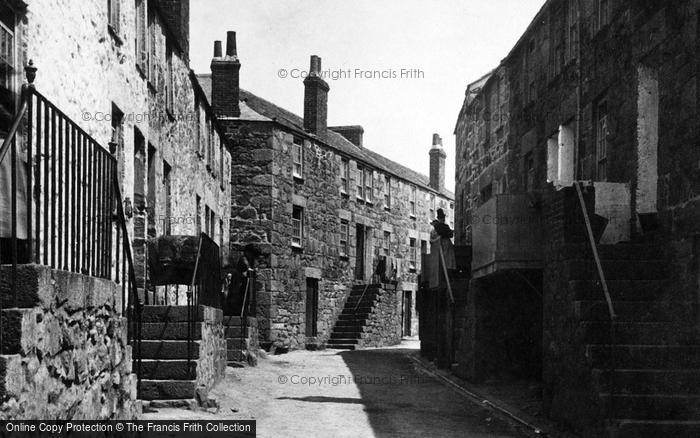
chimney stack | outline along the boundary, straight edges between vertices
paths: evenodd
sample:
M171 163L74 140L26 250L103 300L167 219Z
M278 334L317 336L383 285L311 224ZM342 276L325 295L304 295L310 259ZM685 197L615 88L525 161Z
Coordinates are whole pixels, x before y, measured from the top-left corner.
M215 41L214 46L214 56L211 62L212 92L211 103L214 111L217 117L240 117L240 109L239 104L240 98L239 73L241 65L237 56L236 39L236 33L230 30L227 34L226 56L222 56L222 45L221 41Z
M339 134L359 148L363 148L363 136L364 130L362 126L356 125L352 125L348 126L340 126L329 127L327 128Z
M310 61L310 66L309 73L303 82L305 87L304 100L304 129L318 135L325 133L327 126L327 101L329 86L321 77L321 58L312 54Z
M429 176L431 188L438 191L443 191L445 187L445 164L446 154L442 146L442 139L437 133L433 133L432 146L429 153L430 157L430 174Z

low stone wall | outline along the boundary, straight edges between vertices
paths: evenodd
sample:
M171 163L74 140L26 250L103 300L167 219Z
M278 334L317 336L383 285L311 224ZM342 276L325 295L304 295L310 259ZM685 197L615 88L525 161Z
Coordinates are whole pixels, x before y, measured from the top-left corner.
M15 308L10 292L10 271L8 266L0 266L0 294L3 301L3 342L0 360L0 388L3 398L0 407L0 419L136 419L140 413L140 407L136 402L136 377L132 372L132 360L131 347L127 345L127 320L121 313L121 289L113 282L36 265L19 265L17 289L19 300Z
M401 311L402 302L401 297L401 291L396 291L392 286L387 286L378 293L376 301L365 325L365 331L362 335L358 343L358 348L377 347L381 347L399 344L402 336Z
M209 390L224 377L226 368L226 341L223 320L223 310L206 306L201 306L202 310L201 340L200 345L199 358L197 361L197 389L200 397L205 397Z

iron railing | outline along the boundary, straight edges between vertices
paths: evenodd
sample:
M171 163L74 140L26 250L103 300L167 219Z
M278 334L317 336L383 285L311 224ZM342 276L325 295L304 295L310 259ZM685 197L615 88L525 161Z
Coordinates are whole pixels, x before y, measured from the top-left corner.
M9 241L11 247L8 261L6 256L0 263L11 264L9 301L15 308L18 304L17 271L18 264L34 263L60 270L112 280L121 286L121 309L129 325L128 340L134 351L137 376L140 376L141 302L138 294L126 220L119 186L116 159L93 138L32 86L36 70L30 61L27 71L28 84L23 86L18 110L10 129L0 149L0 172L9 173L10 191L9 229L0 229L4 241ZM7 212L2 211L2 221L6 224ZM0 321L0 345L2 345L2 325ZM2 316L2 300L0 300L0 319Z
M607 283L592 228L590 219L582 191L580 180L574 183L585 224L588 240L591 248L599 279L601 283L605 300L607 304L608 313L610 325L609 338L610 359L609 366L609 390L610 398L608 406L608 415L610 421L614 421L615 415L614 397L616 388L615 376L616 368L615 353L616 337L615 326L617 317Z

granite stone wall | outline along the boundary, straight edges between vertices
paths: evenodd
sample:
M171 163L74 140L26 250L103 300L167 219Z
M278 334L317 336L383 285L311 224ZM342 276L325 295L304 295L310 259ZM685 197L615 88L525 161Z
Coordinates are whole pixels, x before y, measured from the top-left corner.
M217 383L224 377L226 368L226 341L223 322L223 310L206 306L202 306L201 340L199 346L199 355L197 361L197 389L202 393L206 393Z
M140 413L140 406L136 401L136 377L132 372L132 353L127 341L127 320L121 313L121 288L111 281L60 271L37 265L21 265L18 272L19 308L4 311L2 354L0 358L0 385L3 397L0 407L0 419L135 419ZM10 304L9 267L4 265L0 270L0 292L5 305Z
M402 292L397 290L392 286L385 285L378 293L376 301L365 325L364 331L357 345L359 348L376 347L382 347L399 344L402 337L401 315L402 301Z

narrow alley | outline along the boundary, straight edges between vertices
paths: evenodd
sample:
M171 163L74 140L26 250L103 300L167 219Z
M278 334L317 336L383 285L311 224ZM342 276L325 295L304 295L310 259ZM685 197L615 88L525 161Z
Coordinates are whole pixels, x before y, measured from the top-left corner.
M400 345L387 348L349 351L337 350L306 351L298 350L285 355L263 357L256 368L228 368L225 379L214 388L209 395L219 404L217 409L192 411L171 408L159 409L144 414L145 420L178 419L257 419L257 437L306 437L310 436L347 437L470 437L529 437L528 430L499 417L489 410L469 401L417 367L409 356L418 356L418 341L404 340Z

